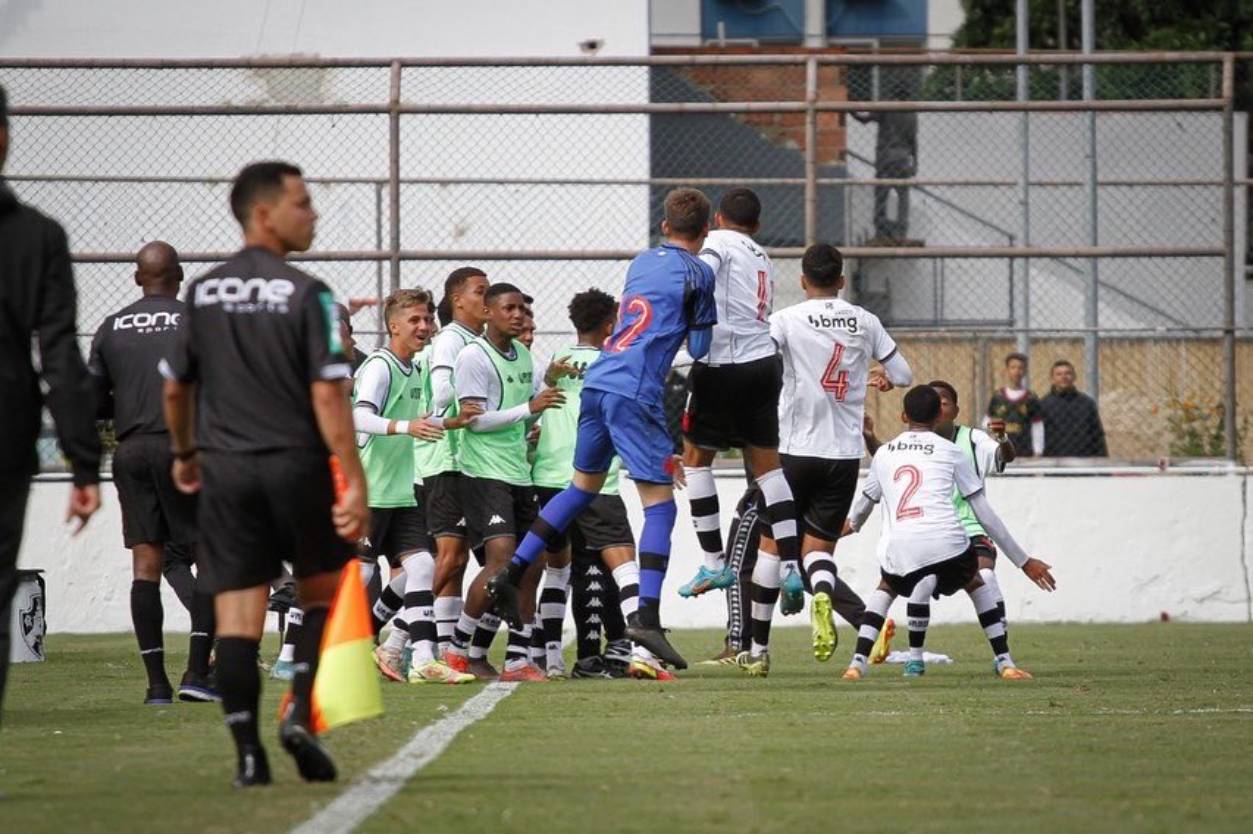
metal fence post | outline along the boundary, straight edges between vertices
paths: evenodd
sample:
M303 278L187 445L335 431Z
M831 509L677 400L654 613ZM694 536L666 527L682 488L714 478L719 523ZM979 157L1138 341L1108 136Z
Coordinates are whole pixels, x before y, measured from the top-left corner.
M817 182L817 113L815 106L818 96L818 68L816 56L810 55L806 62L805 118L804 193L804 239L806 248L817 241L817 221L818 205Z
M1020 114L1019 135L1021 162L1019 189L1020 211L1020 235L1023 246L1030 246L1030 166L1029 113L1025 111ZM1022 263L1021 288L1019 295L1020 315L1016 317L1019 330L1016 341L1017 352L1029 355L1031 318L1030 277L1030 260L1025 258ZM1016 0L1016 30L1017 54L1026 57L1029 47L1029 15L1026 0ZM1029 66L1023 62L1016 66L1017 99L1024 102L1029 99Z
M1085 294L1084 343L1085 385L1089 396L1100 402L1099 335L1099 272L1098 259L1092 256L1088 261L1088 280ZM1096 247L1098 240L1098 194L1096 112L1090 109L1087 114L1087 145L1085 175L1087 198L1088 244ZM1094 49L1094 11L1093 0L1082 0L1082 50L1085 56L1091 55ZM1083 101L1088 102L1095 100L1095 66L1091 63L1083 63Z
M402 65L400 61L393 61L390 66L389 103L389 207L390 213L389 222L390 286L391 292L400 288L400 253L401 247L400 230L400 100Z
M384 317L382 300L386 294L384 280L384 269L382 261L376 261L375 266L375 285L376 297L379 302L376 306L376 322L378 333L385 333L387 329ZM375 228L374 246L377 251L383 251L383 182L377 182L373 184L374 196ZM380 345L383 340L378 337Z
M1223 57L1222 76L1222 96L1224 100L1222 115L1223 147L1223 187L1224 310L1223 353L1224 379L1224 437L1226 454L1229 459L1236 460L1240 453L1237 426L1236 346L1235 341L1236 307L1236 279L1234 217L1234 126L1233 109L1234 87L1234 56L1229 53Z

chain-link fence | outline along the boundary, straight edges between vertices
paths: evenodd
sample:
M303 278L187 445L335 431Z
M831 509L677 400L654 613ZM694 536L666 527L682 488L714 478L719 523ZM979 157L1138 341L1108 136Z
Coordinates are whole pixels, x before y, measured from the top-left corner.
M1004 355L1019 351L1030 358L1030 385L1044 397L1054 360L1070 360L1079 387L1098 402L1110 456L1133 459L1239 455L1252 392L1237 370L1249 357L1244 278L1244 188L1244 121L1233 114L1233 61L1219 53L1051 55L805 55L669 55L635 59L460 61L271 60L182 62L2 61L0 73L14 110L8 178L20 197L60 220L70 233L80 289L79 329L88 338L104 316L135 298L129 261L142 242L164 238L181 250L191 276L238 246L238 230L225 205L231 176L249 160L284 157L304 167L320 217L316 249L300 259L344 297L380 297L394 286L439 287L450 269L471 261L535 294L540 354L570 338L565 308L571 295L590 286L619 291L630 256L657 239L663 195L676 185L696 185L715 198L733 184L757 189L766 207L759 239L776 257L779 305L800 300L799 257L805 245L820 240L839 244L848 258L849 296L878 314L897 337L919 378L946 378L958 387L967 419L982 418L993 391L1007 384ZM1064 395L1045 403L1051 454L1070 452ZM871 398L870 413L887 429L900 403L898 392ZM355 323L369 347L379 329L374 313L362 312Z

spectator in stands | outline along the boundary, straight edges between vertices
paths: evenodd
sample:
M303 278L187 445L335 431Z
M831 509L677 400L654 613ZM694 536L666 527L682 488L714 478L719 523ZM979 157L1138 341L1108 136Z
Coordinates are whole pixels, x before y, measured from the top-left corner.
M877 122L875 161L875 179L911 179L917 175L918 133L918 117L915 111L873 111L868 113L853 112L853 117L863 124ZM874 186L874 219L875 237L870 245L920 245L909 239L909 185L901 184L896 186L880 185ZM912 69L886 75L882 98L889 100L905 100L915 96L917 83L916 74ZM895 216L889 216L888 204L893 190L897 196Z
M1025 386L1028 364L1028 357L1021 353L1010 353L1005 360L1007 385L994 392L987 408L985 427L994 434L1001 430L1012 441L1017 458L1031 456L1043 450L1044 426L1039 398Z
M1089 396L1077 390L1075 386L1075 369L1069 361L1063 359L1055 362L1051 370L1051 391L1040 403L1044 421L1044 436L1043 455L1054 457L1107 457L1108 453L1104 431L1096 402Z

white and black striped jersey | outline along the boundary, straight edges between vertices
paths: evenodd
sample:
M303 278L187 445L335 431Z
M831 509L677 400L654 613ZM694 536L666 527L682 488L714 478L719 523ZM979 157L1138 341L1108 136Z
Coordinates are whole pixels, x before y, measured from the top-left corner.
M713 365L742 364L773 355L776 351L770 336L769 318L773 308L774 288L774 270L769 256L751 237L732 230L715 230L708 234L699 255L715 271L715 295L718 322L713 326L711 346L707 356L699 361Z
M783 359L783 387L779 401L780 453L829 459L859 459L864 455L863 418L870 361L886 361L898 348L874 314L839 298L812 298L772 315L769 329Z
M953 443L932 432L907 430L879 448L873 459L863 491L866 497L881 504L883 527L878 546L880 565L889 573L901 576L959 555L970 546L969 536L958 517L953 498L955 493L967 498L984 487L969 457Z

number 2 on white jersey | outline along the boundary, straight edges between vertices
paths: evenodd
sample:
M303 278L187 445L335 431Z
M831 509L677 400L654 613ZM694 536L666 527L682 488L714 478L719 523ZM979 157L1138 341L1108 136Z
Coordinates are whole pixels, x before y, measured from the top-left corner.
M836 401L843 401L847 394L849 386L848 374L847 370L841 370L840 367L845 350L845 345L837 342L834 347L831 357L821 378L822 388L833 396Z
M909 502L922 484L922 474L918 468L910 464L906 464L897 468L893 475L893 481L898 482L904 478L909 481L901 495L895 514L897 520L921 517L923 513L922 507L916 506L910 506Z

